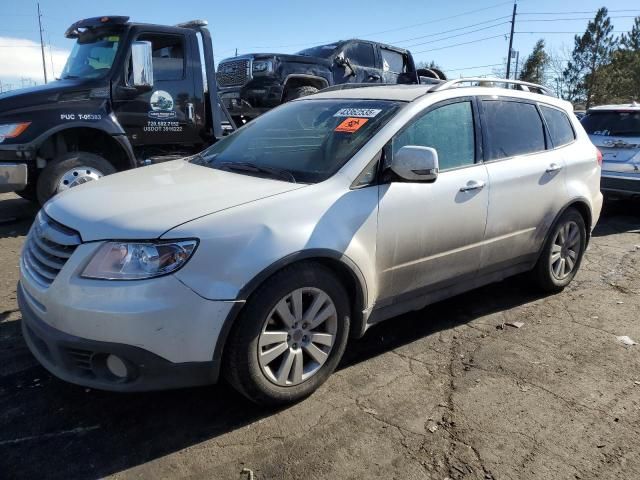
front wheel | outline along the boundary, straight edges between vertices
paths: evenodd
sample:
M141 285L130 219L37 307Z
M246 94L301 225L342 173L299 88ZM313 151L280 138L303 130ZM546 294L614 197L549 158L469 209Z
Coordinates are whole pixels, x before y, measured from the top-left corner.
M551 233L545 244L541 255L532 273L535 282L542 290L553 293L562 291L574 278L580 266L586 246L586 227L583 217L577 210L570 208L564 213L552 228Z
M318 88L310 86L302 86L289 89L286 94L284 100L286 102L299 98L317 93L319 91Z
M39 175L37 183L37 197L40 204L42 205L53 196L68 189L87 182L96 180L106 175L116 173L116 169L104 158L88 152L72 152L59 156L48 164Z
M345 351L350 323L350 311L348 297L340 282L331 271L322 265L309 262L286 268L272 277L251 296L229 337L223 366L225 376L236 389L251 400L261 405L277 405L297 401L309 395L321 385L335 369Z

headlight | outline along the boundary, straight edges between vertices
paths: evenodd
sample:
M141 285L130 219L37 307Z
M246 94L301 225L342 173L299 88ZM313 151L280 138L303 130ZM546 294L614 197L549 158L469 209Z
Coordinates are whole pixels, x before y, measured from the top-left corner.
M21 122L23 123L0 124L0 144L7 138L13 138L17 137L24 132L31 122Z
M269 60L266 60L262 61L254 61L253 64L252 70L254 74L264 74L272 72L273 68L273 62Z
M113 280L130 280L152 278L174 272L186 263L193 253L197 245L197 240L185 240L174 242L143 242L139 243L121 242L108 242L100 247L84 270L82 276L86 278Z

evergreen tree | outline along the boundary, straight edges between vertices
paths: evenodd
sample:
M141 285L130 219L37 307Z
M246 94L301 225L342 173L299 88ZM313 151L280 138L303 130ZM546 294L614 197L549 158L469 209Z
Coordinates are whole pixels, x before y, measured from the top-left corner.
M585 32L582 36L576 35L574 41L574 49L570 60L564 73L565 80L569 88L569 95L572 101L585 101L587 109L593 102L595 93L601 90L602 67L610 63L616 44L612 34L613 26L608 16L608 10L602 6L596 13L594 20L590 21Z
M540 84L545 84L545 71L550 59L549 55L546 53L544 39L539 39L532 52L525 61L519 76L519 80Z
M627 34L623 34L620 40L620 44L623 48L623 49L637 52L640 51L640 16L635 18L634 24L631 31Z

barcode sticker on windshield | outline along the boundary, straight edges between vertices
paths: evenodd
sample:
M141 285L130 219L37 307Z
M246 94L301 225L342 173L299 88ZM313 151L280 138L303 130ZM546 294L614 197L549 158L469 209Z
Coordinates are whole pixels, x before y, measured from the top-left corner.
M366 123L369 120L365 118L356 118L350 117L346 119L336 127L335 132L352 133L356 131Z
M353 108L344 108L337 111L334 115L334 117L351 117L372 118L378 115L382 110L380 109L375 109Z

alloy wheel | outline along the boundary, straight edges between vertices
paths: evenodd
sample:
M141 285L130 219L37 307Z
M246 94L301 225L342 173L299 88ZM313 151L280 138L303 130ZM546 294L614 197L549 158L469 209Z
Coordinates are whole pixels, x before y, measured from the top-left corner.
M317 288L306 287L297 289L280 299L267 317L258 340L258 361L263 374L273 383L280 386L292 386L300 384L315 375L327 361L336 339L338 324L337 311L334 303L328 294Z
M555 236L552 246L550 260L549 262L552 275L558 280L563 280L569 276L574 270L579 257L581 246L581 240L580 231L577 223L573 221L569 221L560 227Z
M100 178L104 176L103 172L92 167L86 166L80 166L67 171L61 176L57 186L57 192L59 193L68 189L90 181L98 180Z

